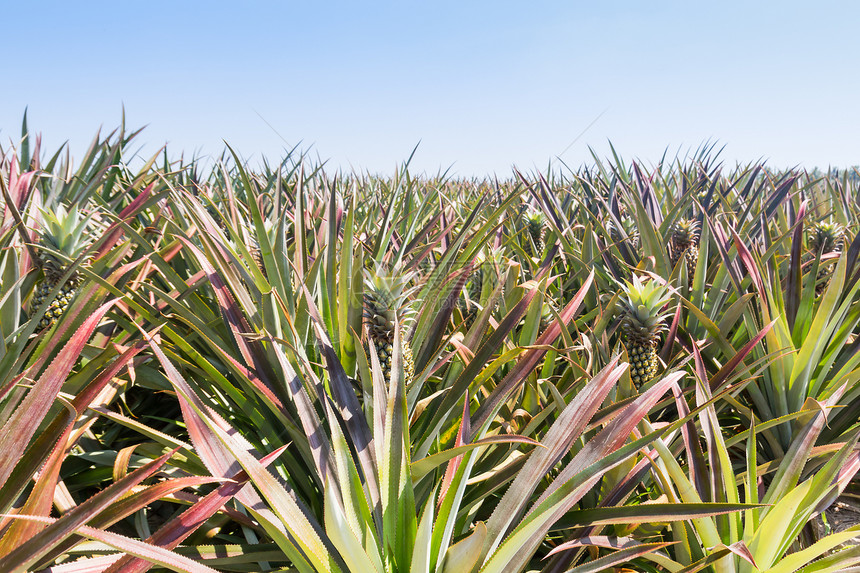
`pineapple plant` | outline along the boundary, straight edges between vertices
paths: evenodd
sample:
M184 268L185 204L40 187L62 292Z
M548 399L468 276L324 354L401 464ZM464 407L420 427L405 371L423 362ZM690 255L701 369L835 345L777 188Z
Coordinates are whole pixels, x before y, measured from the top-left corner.
M610 215L611 209L606 212L604 220L604 227L609 236L611 242L619 245L624 244L635 251L639 251L640 243L639 231L634 220L630 215L630 211L623 202L617 201L617 211L614 218Z
M690 281L694 275L698 258L699 230L698 222L692 219L682 218L674 225L670 239L670 257L673 267L684 257L687 269L687 273Z
M620 301L622 320L621 326L625 345L629 356L631 380L638 388L646 383L656 374L658 366L657 349L662 331L666 329L665 320L666 314L662 309L670 300L667 288L654 281L643 282L638 276L634 275L631 282L625 283Z
M807 242L810 259L830 253L840 254L843 248L844 240L844 229L837 223L830 221L822 221L812 225L808 233ZM815 290L816 296L821 295L827 287L831 271L828 264L821 264L816 277L816 286Z
M75 204L68 211L60 204L53 210L41 210L43 225L39 231L38 256L37 263L41 268L45 277L37 286L31 302L31 311L35 311L47 300L51 293L59 284L67 270L65 258L76 260L89 244L90 240L86 233L90 220L89 216L83 217ZM54 325L67 309L80 283L80 275L76 272L66 280L40 320L39 327L44 329ZM50 251L60 253L63 257L57 255Z
M544 249L546 232L546 221L544 215L539 211L529 209L524 216L523 227L521 234L522 239L521 243L525 252L528 257L540 257Z
M617 225L611 219L607 219L605 223L605 228L609 235L611 242L617 244L628 243L631 248L638 251L640 244L640 239L638 230L630 219L625 219L621 222L624 229L624 235Z
M395 322L403 323L410 317L407 308L407 299L411 290L405 290L411 277L408 273L388 275L377 268L376 272L365 270L364 317L368 329L369 343L373 345L382 367L386 383L390 383L395 329ZM409 386L414 378L414 361L412 351L405 338L402 345L402 353L405 385Z

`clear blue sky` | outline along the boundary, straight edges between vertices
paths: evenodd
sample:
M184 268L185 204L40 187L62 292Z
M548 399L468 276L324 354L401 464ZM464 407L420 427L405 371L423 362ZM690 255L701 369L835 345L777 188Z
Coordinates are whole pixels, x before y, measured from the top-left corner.
M710 139L726 146L722 158L731 163L765 158L772 167L860 165L860 2L519 1L259 2L123 1L6 2L2 5L0 116L0 141L17 138L25 105L32 130L42 132L49 150L69 139L73 154L79 157L100 125L110 129L119 123L124 103L130 127L147 126L140 138L148 152L167 142L172 154L218 155L225 140L253 161L262 154L274 159L299 142L335 167L390 173L421 140L413 165L430 173L452 166L457 175L510 174L513 164L524 170L543 169L556 155L573 167L589 160L588 146L608 156L610 139L622 156L655 162L666 148L684 151Z

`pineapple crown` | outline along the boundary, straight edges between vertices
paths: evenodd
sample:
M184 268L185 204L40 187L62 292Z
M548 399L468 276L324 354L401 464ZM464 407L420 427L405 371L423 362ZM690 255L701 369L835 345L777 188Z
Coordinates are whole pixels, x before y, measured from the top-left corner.
M621 231L623 230L627 237L631 237L639 232L632 218L626 217L622 217L619 222L619 224L611 217L607 217L604 224L604 228L608 234L616 240L620 239L622 235Z
M809 232L808 243L809 249L813 251L825 253L836 251L841 251L843 239L844 229L837 223L830 221L822 221L812 225Z
M418 287L407 288L408 283L412 280L414 273L408 272L392 272L378 265L374 270L364 269L365 292L364 297L365 305L364 314L366 319L375 320L375 315L383 315L392 322L392 330L395 315L401 322L405 322L412 314L408 307L408 298Z
M693 219L681 218L675 224L673 228L673 234L680 238L688 240L693 240L698 235L699 229L699 224L697 220Z
M525 223L531 233L540 232L545 222L545 215L539 210L529 208L524 215Z
M263 219L263 230L270 244L273 243L276 237L276 228L273 222L268 219ZM252 224L250 224L247 229L247 233L249 245L255 248L259 248L259 235L256 231L256 227Z
M43 246L62 253L71 259L76 259L84 250L89 243L88 238L84 236L90 222L92 215L82 216L77 205L73 205L68 211L62 205L58 205L54 210L40 209L43 224L39 232Z
M668 313L661 310L671 299L668 288L652 280L644 282L634 273L631 282L626 282L623 287L624 295L620 300L620 305L623 312L625 323L655 331L664 330L663 320Z

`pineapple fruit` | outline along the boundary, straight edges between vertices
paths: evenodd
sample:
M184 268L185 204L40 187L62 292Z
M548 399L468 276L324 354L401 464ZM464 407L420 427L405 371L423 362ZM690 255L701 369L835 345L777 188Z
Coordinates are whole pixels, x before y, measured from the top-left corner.
M524 217L523 231L521 234L522 239L521 243L527 256L532 257L540 257L543 252L545 244L546 228L546 223L544 215L540 211L534 210L529 210Z
M685 259L688 277L691 282L694 275L698 257L699 229L698 222L690 219L682 218L674 225L670 240L670 258L673 265L676 265L682 257Z
M365 271L364 317L368 330L369 342L373 344L380 362L386 383L390 383L393 357L393 349L396 320L402 324L409 317L406 308L408 293L405 288L411 278L408 274L388 276L377 268L377 272ZM410 385L414 377L414 361L412 351L407 342L403 339L402 352L405 385Z
M844 230L840 224L833 222L825 221L813 224L808 233L807 242L810 253L810 258L832 253L841 254L844 243ZM816 287L815 292L817 296L821 295L826 289L829 282L829 276L832 271L829 264L825 263L820 265L816 280Z
M654 281L643 282L634 274L632 281L625 284L620 302L622 317L622 330L624 337L624 343L629 355L631 380L638 388L646 383L656 374L658 366L657 349L662 331L666 329L665 320L666 314L662 309L670 300L667 288Z
M72 260L76 260L89 244L89 238L86 234L90 217L82 217L76 205L67 211L61 204L54 211L41 210L43 223L39 233L39 243L40 251L38 263L44 274L44 279L37 286L30 305L32 311L36 310L46 301L53 290L57 287L66 271L66 262L45 248L61 253ZM80 277L76 271L66 281L39 321L39 328L44 329L53 326L67 309L80 283Z

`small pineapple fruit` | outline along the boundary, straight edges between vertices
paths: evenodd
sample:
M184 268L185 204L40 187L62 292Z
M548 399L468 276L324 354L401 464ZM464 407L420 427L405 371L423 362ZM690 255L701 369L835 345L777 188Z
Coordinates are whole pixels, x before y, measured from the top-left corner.
M670 257L673 265L677 264L683 255L686 261L687 273L691 282L695 272L698 256L699 233L698 222L690 219L682 218L674 226L670 240Z
M824 221L812 225L808 234L807 242L811 257L834 253L841 254L844 243L844 230L840 224L834 222ZM829 282L829 276L831 272L830 265L821 264L816 279L816 287L815 291L817 296L822 294L826 289Z
M399 321L402 325L407 318L406 303L408 292L404 290L411 277L407 274L399 276L387 276L378 268L375 272L365 270L364 318L367 325L370 341L374 345L387 384L391 379L391 374L395 328L395 321ZM407 342L403 339L402 354L405 381L405 385L410 385L414 377L414 363L412 351Z
M43 225L39 232L39 245L41 251L38 262L44 274L44 279L38 284L30 305L31 310L36 310L45 302L50 294L58 285L66 271L66 261L43 249L50 249L60 253L73 260L77 259L90 242L86 232L91 217L82 217L76 205L67 211L61 204L54 211L41 210ZM39 327L45 329L56 323L68 307L80 282L80 277L76 271L65 283L40 319Z
M629 354L631 380L638 387L649 381L656 373L658 365L657 350L661 333L666 328L664 321L666 314L661 310L670 300L667 288L654 281L643 282L634 274L632 281L625 284L623 296L619 299L622 313L622 328L625 346Z
M524 215L524 227L521 235L522 239L521 243L527 256L532 257L540 257L544 249L546 232L546 221L544 216L540 211L530 210Z

